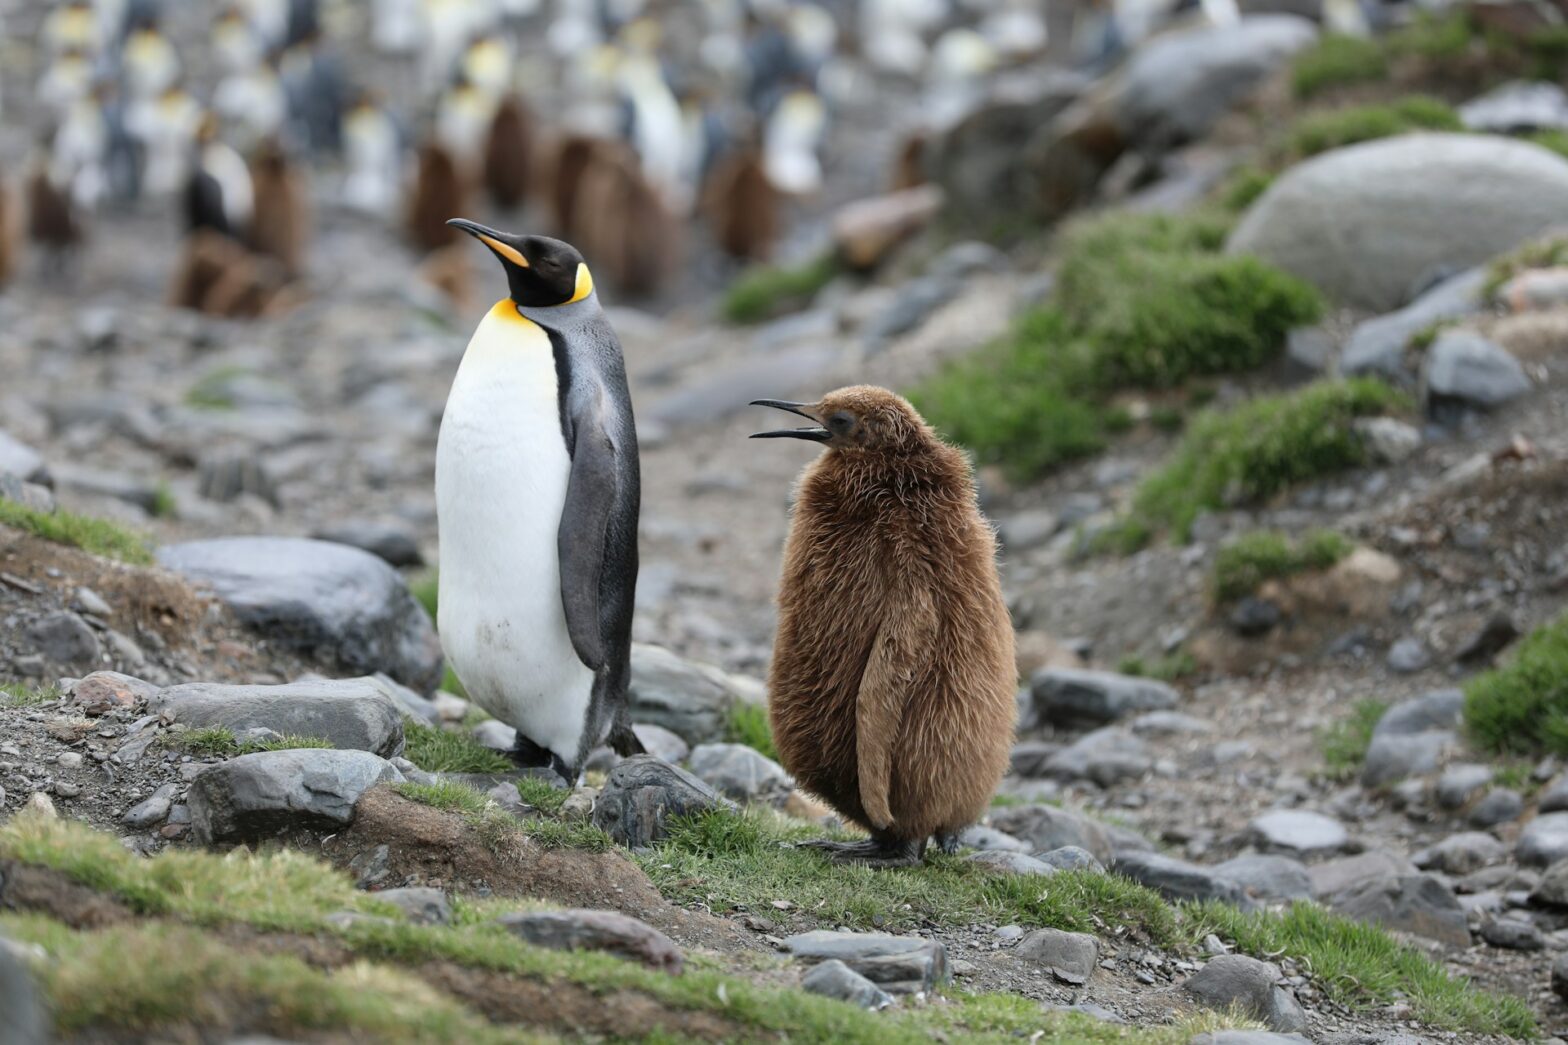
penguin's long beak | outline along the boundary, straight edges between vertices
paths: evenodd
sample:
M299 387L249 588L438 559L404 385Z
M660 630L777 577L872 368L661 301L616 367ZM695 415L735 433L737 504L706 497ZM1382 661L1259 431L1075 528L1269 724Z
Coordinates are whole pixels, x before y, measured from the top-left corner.
M502 260L522 268L530 268L528 260L520 251L503 240L504 233L467 219L456 218L447 220L446 225L463 230L478 239Z
M795 428L755 433L749 438L793 438L826 443L832 436L827 429L817 424L810 427ZM750 405L769 407L786 411L816 422L817 418L806 410L813 404L776 400L762 399L751 401Z

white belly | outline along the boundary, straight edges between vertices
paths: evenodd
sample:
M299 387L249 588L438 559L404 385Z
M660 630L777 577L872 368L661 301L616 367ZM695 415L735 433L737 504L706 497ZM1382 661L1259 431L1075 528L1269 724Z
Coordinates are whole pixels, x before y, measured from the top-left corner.
M436 469L440 556L439 631L445 654L473 701L568 763L575 763L593 685L594 673L579 660L569 638L562 602L557 543L570 466L560 427L556 377L551 346L543 330L516 315L509 301L496 306L475 331L454 381L439 434Z

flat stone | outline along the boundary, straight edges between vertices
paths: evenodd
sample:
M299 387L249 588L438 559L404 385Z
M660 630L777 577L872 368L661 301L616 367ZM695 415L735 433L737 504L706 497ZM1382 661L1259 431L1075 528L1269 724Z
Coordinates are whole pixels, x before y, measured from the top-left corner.
M1463 329L1448 329L1440 332L1423 357L1422 390L1428 400L1452 400L1483 409L1494 408L1530 391L1532 385L1519 362L1505 349L1477 333Z
M1459 107L1459 116L1466 129L1486 133L1514 134L1553 129L1568 129L1568 95L1559 84L1543 81L1512 81L1501 85Z
M1568 813L1556 812L1538 816L1524 827L1516 843L1515 857L1520 864L1527 866L1547 866L1568 857Z
M687 816L718 807L724 800L708 785L691 774L652 755L643 754L624 759L611 770L594 808L593 822L620 844L632 848L646 847L665 836L667 819L672 816Z
M661 726L651 723L635 723L632 728L634 734L642 744L646 752L673 764L684 762L692 751L687 742L674 732Z
M1568 857L1554 862L1544 871L1538 884L1531 894L1531 901L1537 904L1556 907L1568 907Z
M1440 282L1404 308L1361 322L1353 328L1340 353L1339 372L1346 376L1371 374L1408 387L1416 385L1417 376L1409 367L1406 348L1412 337L1440 322L1474 314L1486 307L1483 298L1487 274L1485 265L1473 268Z
M1452 891L1438 879L1430 875L1418 874L1391 878L1379 878L1354 886L1329 898L1329 906L1338 913L1355 920L1378 924L1392 930L1409 933L1456 947L1468 946L1471 942L1467 919Z
M995 810L991 818L994 827L1027 842L1034 851L1046 851L1070 845L1087 850L1103 863L1110 861L1114 851L1110 836L1103 825L1071 811L1048 805L1024 805Z
M1525 805L1524 798L1519 792L1505 788L1497 788L1488 792L1471 810L1467 818L1470 825L1482 829L1490 829L1515 820L1523 813Z
M1004 832L982 825L972 825L960 832L958 839L960 845L983 852L996 851L1028 852L1030 847L1027 843Z
M1425 870L1437 870L1456 877L1472 873L1484 867L1503 862L1508 856L1508 849L1493 836L1479 832L1464 832L1450 836L1412 858L1418 868Z
M1214 728L1212 722L1179 712L1171 711L1154 711L1137 716L1128 722L1128 726L1135 734L1153 736L1199 735L1213 732Z
M843 962L835 959L824 961L811 968L801 980L801 988L805 991L846 1002L868 1010L880 1010L893 1004L893 997L865 977L856 972Z
M338 829L353 821L354 807L361 795L376 784L400 782L404 777L386 760L363 750L293 749L247 754L204 769L191 782L188 798L194 836L202 843L261 840L291 830Z
M133 806L121 817L121 822L127 826L137 830L149 828L162 822L168 817L174 799L178 791L177 785L171 783L160 786L152 795Z
M742 801L783 799L794 786L794 781L779 764L749 746L733 743L712 743L697 745L691 752L689 766L693 774L727 796Z
M1033 931L1024 936L1014 948L1014 953L1031 964L1043 967L1064 983L1079 985L1087 983L1093 973L1099 958L1099 941L1094 935L1045 928Z
M1305 1029L1307 1022L1306 1014L1292 994L1278 984L1283 978L1277 966L1244 955L1228 954L1214 957L1199 971L1182 984L1182 990L1207 1007L1222 1010L1237 1009L1277 1032L1291 1033Z
M1311 878L1306 865L1292 858L1275 855L1247 855L1237 857L1215 866L1214 873L1237 883L1252 897L1266 901L1288 901L1311 898L1312 892Z
M71 611L57 611L37 620L27 628L26 637L33 645L34 649L52 664L73 668L90 668L99 664L102 658L102 646L96 635L81 617Z
M1035 854L1037 859L1060 870L1086 870L1103 873L1104 866L1093 854L1078 846L1066 845Z
M881 934L817 930L785 938L782 945L795 957L812 962L834 959L842 961L852 969L894 994L926 992L951 980L945 947L937 940Z
M1431 652L1421 640L1413 637L1405 637L1395 642L1390 648L1386 659L1389 669L1399 674L1412 674L1423 670L1431 664Z
M1349 840L1349 834L1341 823L1333 818L1313 811L1293 809L1275 809L1257 816L1249 823L1249 832L1262 847L1296 853L1325 853L1342 849Z
M1499 918L1483 922L1480 935L1485 942L1492 946L1504 949L1524 951L1537 951L1545 948L1545 939L1540 930L1531 922L1515 918Z
M1464 806L1491 781L1493 773L1489 766L1472 763L1450 765L1440 777L1434 790L1436 801L1441 808L1452 810Z
M1070 745L1055 752L1046 758L1040 768L1040 775L1063 780L1086 779L1105 787L1140 778L1152 768L1153 759L1145 743L1129 730L1116 727L1105 727L1086 734Z
M1407 858L1385 850L1371 850L1362 853L1308 866L1313 896L1322 899L1359 886L1370 881L1394 878L1415 874L1417 869Z
M279 685L238 686L215 683L192 683L164 689L148 701L149 712L194 728L226 727L238 733L261 726L281 734L325 739L339 749L368 751L388 759L401 754L405 745L400 707L389 688L373 677L336 680L307 680Z
M1465 698L1462 689L1441 689L1428 692L1419 697L1398 703L1388 709L1374 728L1374 737L1393 735L1411 735L1434 731L1454 731L1461 726Z
M1431 730L1426 732L1412 733L1374 734L1366 753L1360 778L1362 785L1369 788L1384 787L1409 777L1432 773L1438 769L1445 753L1458 744L1458 734L1447 730Z
M1026 875L1051 875L1057 873L1057 868L1025 853L1006 850L993 850L974 853L966 858L970 862L1003 873Z
M321 541L276 537L235 537L171 545L158 550L159 564L214 592L246 624L272 640L345 671L370 674L380 671L421 693L431 692L441 681L443 665L440 645L428 615L409 591L403 577L383 560L357 548Z
M687 660L662 647L633 643L631 653L630 697L632 718L639 723L651 723L669 730L691 745L724 741L732 708L737 702L753 700L763 692L763 688L753 680L731 675L713 666Z
M1035 707L1042 721L1054 724L1105 724L1132 713L1171 709L1178 703L1179 695L1173 687L1154 680L1109 672L1061 668L1048 668L1034 675L1031 686Z
M614 911L573 909L560 911L526 912L502 916L495 921L508 931L534 945L559 950L588 950L609 952L677 976L685 966L683 952L669 937L638 919Z
M375 899L397 906L411 923L426 925L452 925L453 913L450 899L445 891L437 888L412 886L382 890L373 894Z
M1251 906L1242 886L1234 880L1222 876L1213 869L1157 853L1119 853L1109 869L1153 889L1172 901L1199 900L1216 900L1241 906Z

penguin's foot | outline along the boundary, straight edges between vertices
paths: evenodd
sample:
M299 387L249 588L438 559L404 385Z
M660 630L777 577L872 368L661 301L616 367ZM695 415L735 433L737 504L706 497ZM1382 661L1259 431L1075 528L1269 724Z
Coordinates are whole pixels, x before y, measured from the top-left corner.
M938 848L946 855L956 855L959 848L959 837L957 832L951 833L940 833L934 836Z
M839 842L827 840L816 840L799 843L801 847L814 849L825 853L832 862L861 865L876 868L892 868L914 866L921 863L924 845L913 840L869 839L857 842Z
M521 769L538 769L551 770L563 780L568 788L575 785L575 775L567 764L552 752L538 745L519 732L512 750L507 753L511 760Z

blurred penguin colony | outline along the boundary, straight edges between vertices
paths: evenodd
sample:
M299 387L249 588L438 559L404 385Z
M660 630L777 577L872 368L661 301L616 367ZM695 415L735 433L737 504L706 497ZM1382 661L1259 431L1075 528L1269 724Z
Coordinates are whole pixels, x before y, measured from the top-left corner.
M573 241L622 295L652 294L695 239L738 259L767 259L795 201L812 199L824 182L824 147L836 109L869 84L893 85L917 97L922 127L907 127L909 146L890 159L894 186L916 183L923 131L961 114L989 75L1046 50L1048 0L244 0L213 4L152 0L57 0L37 18L7 15L7 54L24 46L39 72L30 99L0 99L0 119L25 119L37 140L24 172L0 172L0 281L17 266L24 225L39 264L68 276L95 220L162 207L181 218L188 237L169 292L174 304L231 317L271 314L296 299L308 261L312 204L391 223L423 255L426 278L460 299L470 275L449 216L483 212ZM1103 64L1185 0L1049 0L1065 6L1073 56L1082 65ZM1234 0L1202 0L1210 19L1234 18Z

